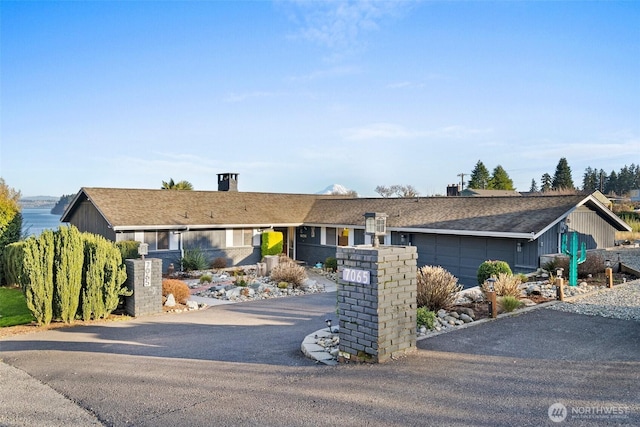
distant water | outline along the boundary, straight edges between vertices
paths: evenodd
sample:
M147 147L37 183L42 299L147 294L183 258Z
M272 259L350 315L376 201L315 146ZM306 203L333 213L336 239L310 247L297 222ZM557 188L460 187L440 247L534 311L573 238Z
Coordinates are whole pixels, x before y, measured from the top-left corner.
M26 237L32 235L39 236L44 230L49 229L56 230L62 223L60 221L60 215L54 215L50 213L51 209L22 209L23 222L22 229L22 234Z

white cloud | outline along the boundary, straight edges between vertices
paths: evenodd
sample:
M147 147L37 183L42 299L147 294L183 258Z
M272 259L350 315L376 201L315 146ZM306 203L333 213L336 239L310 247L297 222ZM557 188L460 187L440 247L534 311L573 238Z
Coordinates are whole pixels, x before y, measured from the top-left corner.
M424 138L433 139L437 138L446 139L455 139L466 138L492 133L492 129L472 129L461 126L450 126L432 130L410 130L400 125L388 123L376 123L363 127L346 129L341 132L342 137L347 140L354 141L359 141L379 139L409 139Z
M334 49L340 49L349 48L359 43L360 36L366 32L378 30L382 21L387 18L395 16L411 7L411 2L403 2L383 1L379 2L365 1L327 0L323 1L296 1L288 3L293 6L288 10L290 19L297 24L296 37L302 38L317 44Z

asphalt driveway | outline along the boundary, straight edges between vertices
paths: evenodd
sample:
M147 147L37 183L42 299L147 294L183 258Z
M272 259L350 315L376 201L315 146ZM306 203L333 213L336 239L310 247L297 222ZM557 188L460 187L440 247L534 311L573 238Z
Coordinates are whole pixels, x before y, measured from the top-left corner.
M199 312L155 316L94 326L69 328L7 338L0 341L0 356L4 362L20 370L79 406L100 423L107 426L208 425L315 426L429 426L433 425L522 426L558 425L547 416L551 404L562 403L568 410L565 425L640 425L640 323L565 313L553 310L541 309L419 341L415 354L386 364L326 366L316 365L300 353L300 344L305 335L324 326L324 319L335 315L335 292L305 296L218 306ZM0 412L0 425L25 425L14 419L6 420ZM1 393L11 392L11 386L1 384Z

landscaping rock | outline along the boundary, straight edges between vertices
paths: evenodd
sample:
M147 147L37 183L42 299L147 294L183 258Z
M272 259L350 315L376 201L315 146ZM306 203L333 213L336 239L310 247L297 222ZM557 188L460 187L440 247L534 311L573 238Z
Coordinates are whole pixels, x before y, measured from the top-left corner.
M166 301L164 305L167 307L175 307L176 305L176 303L175 298L173 294L168 294L167 297Z
M465 323L469 323L474 321L474 319L468 315L463 313L463 314L460 315L460 320L461 320Z

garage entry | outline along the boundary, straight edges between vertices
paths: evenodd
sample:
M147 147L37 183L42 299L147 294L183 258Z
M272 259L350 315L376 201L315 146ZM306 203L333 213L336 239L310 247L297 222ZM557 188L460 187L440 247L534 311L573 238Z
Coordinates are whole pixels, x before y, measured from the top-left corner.
M419 266L430 265L441 266L454 275L465 288L477 285L476 273L479 265L486 260L504 260L512 267L515 262L514 256L516 252L516 241L498 238L442 235L431 234L413 234L412 239L413 245L417 246Z

